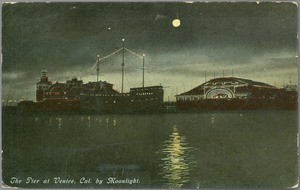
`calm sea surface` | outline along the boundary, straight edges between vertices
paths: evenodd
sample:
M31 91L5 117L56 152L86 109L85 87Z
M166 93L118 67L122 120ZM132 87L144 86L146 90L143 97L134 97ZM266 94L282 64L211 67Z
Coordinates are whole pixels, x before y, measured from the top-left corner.
M297 154L297 111L244 111L188 113L155 115L107 115L45 114L25 115L4 111L2 116L3 178L6 185L21 187L58 187L85 188L89 187L102 188L243 188L281 188L294 186L297 182L298 175Z

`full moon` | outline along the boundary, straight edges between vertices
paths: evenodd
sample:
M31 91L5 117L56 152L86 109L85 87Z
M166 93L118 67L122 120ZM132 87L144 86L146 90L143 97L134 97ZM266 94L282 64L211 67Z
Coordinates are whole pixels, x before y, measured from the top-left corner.
M179 19L175 19L172 21L172 25L175 27L179 27L180 25L181 24Z

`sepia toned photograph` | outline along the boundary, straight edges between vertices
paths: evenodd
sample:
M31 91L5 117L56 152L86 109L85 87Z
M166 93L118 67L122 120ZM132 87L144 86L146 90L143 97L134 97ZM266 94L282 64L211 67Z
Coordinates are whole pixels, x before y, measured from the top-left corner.
M1 106L2 150L2 188L20 188L59 189L65 188L134 189L297 189L299 184L298 158L298 4L294 2L188 2L8 2L2 4L2 73Z

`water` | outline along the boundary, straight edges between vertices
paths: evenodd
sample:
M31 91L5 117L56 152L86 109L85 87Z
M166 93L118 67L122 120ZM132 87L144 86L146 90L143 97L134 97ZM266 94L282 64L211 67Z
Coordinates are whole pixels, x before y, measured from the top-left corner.
M297 182L297 111L233 111L231 112L211 112L153 115L103 115L47 114L25 115L14 113L4 112L2 117L3 123L3 179L6 185L19 187L60 188L64 187L79 188L85 187L108 188L281 188L294 186ZM55 183L54 178L66 180ZM37 184L34 180L40 180Z

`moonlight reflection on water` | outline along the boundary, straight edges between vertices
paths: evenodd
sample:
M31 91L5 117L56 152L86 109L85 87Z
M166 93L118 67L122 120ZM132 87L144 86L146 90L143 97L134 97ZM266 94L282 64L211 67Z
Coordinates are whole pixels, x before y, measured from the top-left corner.
M160 173L163 179L167 180L167 185L171 187L181 187L190 181L190 172L192 171L193 167L196 163L192 154L193 148L188 146L188 143L186 143L186 139L184 136L180 136L178 129L176 125L173 126L173 131L171 135L169 140L164 141L162 149L158 153L160 154L162 163L159 165L162 171Z

